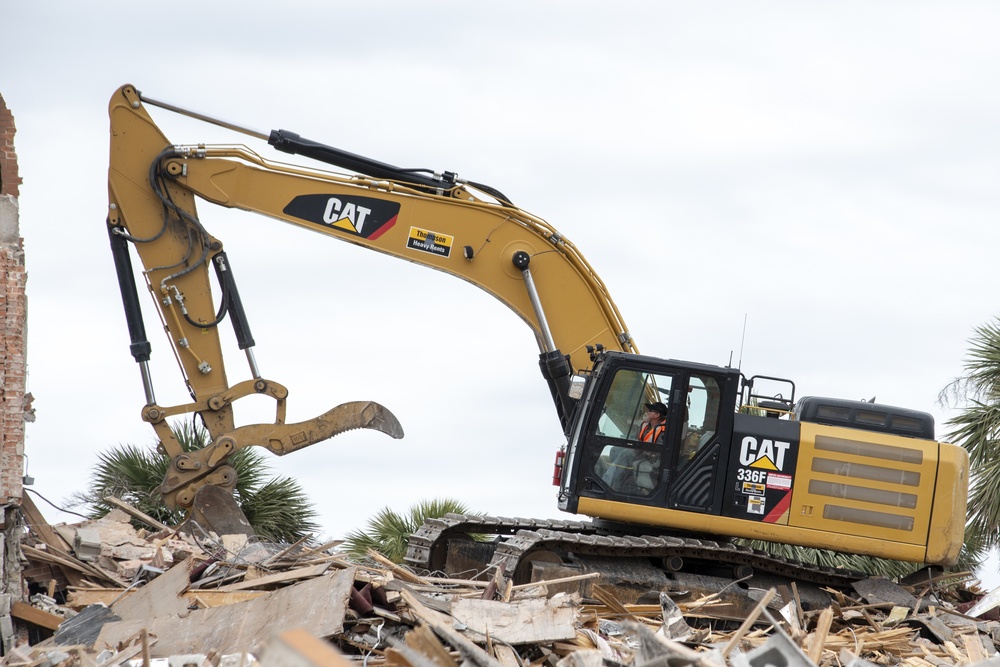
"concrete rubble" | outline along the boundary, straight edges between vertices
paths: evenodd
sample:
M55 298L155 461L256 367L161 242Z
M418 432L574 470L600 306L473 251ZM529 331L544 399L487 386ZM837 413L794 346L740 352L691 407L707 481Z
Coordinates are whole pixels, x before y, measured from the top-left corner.
M491 582L423 577L372 552L364 562L353 562L332 544L277 545L212 534L195 537L164 526L124 505L99 520L50 527L29 500L24 504L28 528L22 544L27 602L14 602L6 612L20 629L17 645L0 660L0 666L63 667L163 666L168 667L269 667L359 664L364 667L686 667L779 667L897 665L932 667L976 665L1000 667L1000 627L993 597L981 595L968 575L914 577L915 584L875 578L858 582L853 593L831 592L834 602L827 608L805 612L773 589L759 592L759 602L741 623L714 613L712 596L696 599L661 594L659 604L623 604L597 582L591 582L592 599L542 584L513 585L498 574ZM134 529L131 520L147 524L147 529Z

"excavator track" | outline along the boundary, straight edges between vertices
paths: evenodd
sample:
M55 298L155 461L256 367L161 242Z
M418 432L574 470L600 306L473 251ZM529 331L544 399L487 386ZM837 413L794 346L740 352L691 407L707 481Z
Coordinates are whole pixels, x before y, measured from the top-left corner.
M755 588L788 586L794 581L801 590L809 589L816 606L829 603L822 588L849 589L851 583L868 576L860 573L797 562L729 542L673 534L647 535L627 534L622 527L611 528L580 521L547 520L449 514L439 519L428 519L410 538L405 562L419 571L455 573L455 559L467 566L475 562L475 556L465 559L456 558L455 542L482 557L480 574L489 575L500 568L518 584L541 578L532 569L540 564L555 576L569 574L574 568L583 572L601 572L612 587L627 579L625 597L636 599L661 592L682 593L703 595L728 589L737 593ZM488 543L474 542L470 535L500 535L498 540ZM812 606L803 598L804 607ZM733 598L729 602L740 606Z

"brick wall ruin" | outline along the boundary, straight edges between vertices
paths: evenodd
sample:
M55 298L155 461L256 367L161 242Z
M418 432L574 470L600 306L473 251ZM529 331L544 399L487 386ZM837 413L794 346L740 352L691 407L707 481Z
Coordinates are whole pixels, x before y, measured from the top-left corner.
M26 322L25 269L23 241L19 234L18 201L20 180L14 144L15 125L13 116L0 95L0 264L2 271L0 282L0 505L3 509L0 545L0 636L4 654L15 644L20 629L15 629L10 613L12 603L24 599L24 589L20 561L20 539L24 524L20 509L23 491L22 478L24 467L24 427L26 420L33 419L30 396L26 397Z
M15 126L13 116L0 96L0 264L3 270L0 285L0 407L0 503L7 505L19 505L22 492L25 411L31 408L25 404L26 371L25 352L26 328L25 270L23 242L19 235L18 202L20 180L14 144Z

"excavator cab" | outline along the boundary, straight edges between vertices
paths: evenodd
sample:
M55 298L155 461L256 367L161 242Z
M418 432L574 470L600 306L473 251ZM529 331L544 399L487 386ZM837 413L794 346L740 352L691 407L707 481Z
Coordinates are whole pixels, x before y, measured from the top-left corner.
M721 502L724 476L719 473L732 437L733 415L739 393L739 370L614 352L606 352L595 366L577 414L566 463L568 472L561 490L560 507L574 513L580 498L656 508L671 507L695 512L718 513ZM667 406L666 431L656 442L644 442L639 435L647 404L659 402Z

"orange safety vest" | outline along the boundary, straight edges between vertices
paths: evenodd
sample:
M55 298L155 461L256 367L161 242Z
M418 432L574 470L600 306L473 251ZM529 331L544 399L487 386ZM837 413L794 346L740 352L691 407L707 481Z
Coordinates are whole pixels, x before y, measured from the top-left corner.
M643 423L640 428L639 435L639 440L646 442L656 442L666 429L666 422L663 422L651 428L648 423Z

